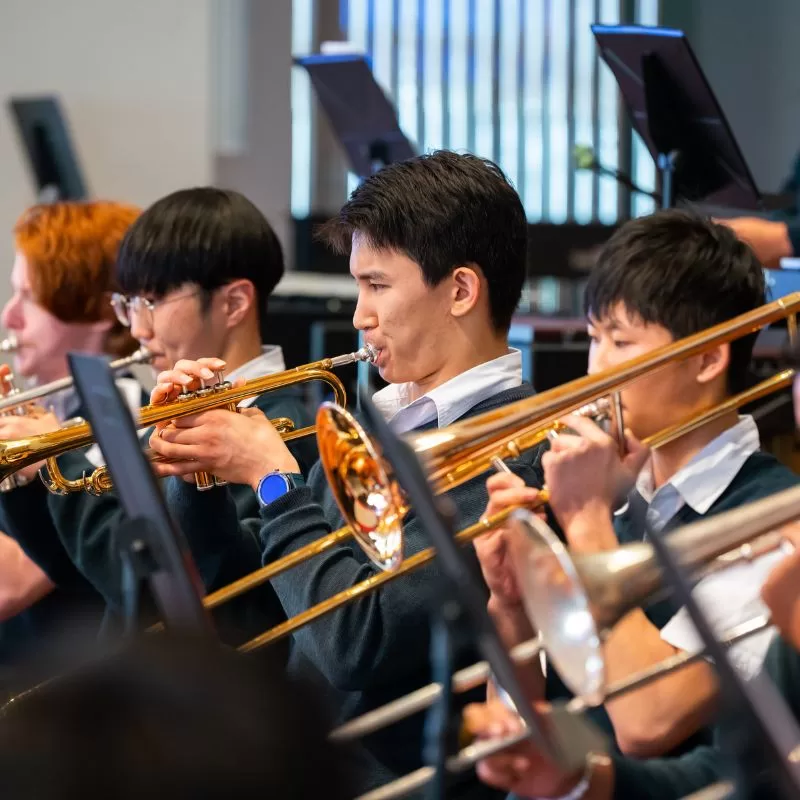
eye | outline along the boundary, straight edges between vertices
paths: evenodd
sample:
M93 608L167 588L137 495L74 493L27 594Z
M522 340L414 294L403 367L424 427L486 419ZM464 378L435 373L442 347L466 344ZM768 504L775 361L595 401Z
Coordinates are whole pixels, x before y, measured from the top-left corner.
M628 346L632 343L626 340L614 339L613 342L615 348L620 349Z
M388 287L384 284L370 282L369 287L370 285L370 288L376 291L381 290L386 288Z

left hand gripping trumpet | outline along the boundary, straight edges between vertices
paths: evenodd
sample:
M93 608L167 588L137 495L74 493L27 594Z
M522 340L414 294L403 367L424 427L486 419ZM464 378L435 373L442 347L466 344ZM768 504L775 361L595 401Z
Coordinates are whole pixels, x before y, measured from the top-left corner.
M375 349L368 345L353 353L324 359L281 372L249 380L237 387L223 380L221 374L217 383L180 396L177 400L165 404L144 406L140 411L136 423L139 429L149 428L159 423L217 408L235 409L242 400L268 392L316 380L323 382L331 388L336 403L346 404L346 392L341 381L331 370L360 361L372 363L377 355ZM0 441L0 482L27 466L46 461L43 479L53 493L62 494L83 491L100 495L113 487L107 468L103 466L76 479L69 479L62 474L56 459L67 452L94 444L94 438L90 425L79 417L54 431L13 440ZM42 387L18 394L6 401L0 401L0 409L28 403L35 398L66 387L60 381L57 388ZM316 429L312 426L295 430L292 421L284 418L273 421L284 440L288 441L314 434ZM202 490L219 483L213 476L203 475L197 477L198 488ZM125 366L133 362L134 355L127 358ZM140 354L138 363L146 359ZM72 379L64 379L68 386Z

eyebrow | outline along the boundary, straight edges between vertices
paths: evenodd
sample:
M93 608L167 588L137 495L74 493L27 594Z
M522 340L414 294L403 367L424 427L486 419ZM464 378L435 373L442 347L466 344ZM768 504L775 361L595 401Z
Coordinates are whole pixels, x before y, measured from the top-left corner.
M593 327L601 327L609 331L614 331L619 330L621 326L618 320L614 317L610 317L606 320L598 320L589 315L586 317L587 324Z
M367 272L362 273L356 276L354 276L356 280L363 281L369 281L374 280L381 281L385 281L389 278L386 274L379 271L372 270Z

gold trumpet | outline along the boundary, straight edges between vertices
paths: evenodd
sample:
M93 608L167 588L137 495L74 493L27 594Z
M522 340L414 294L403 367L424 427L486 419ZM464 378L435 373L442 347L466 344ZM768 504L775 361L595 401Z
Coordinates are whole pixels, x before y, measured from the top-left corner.
M29 406L38 399L69 389L74 385L73 377L66 377L22 391L16 385L13 372L2 379L9 389L0 399L0 416L12 415L23 416L29 413ZM109 366L115 373L134 365L148 363L151 359L151 353L145 348L140 348L131 354L111 362ZM0 492L6 492L27 483L17 475L11 475L0 481ZM16 337L12 335L0 343L0 351L12 352L19 348ZM67 425L80 423L80 419L67 421Z
M136 423L138 428L147 428L159 423L220 407L235 408L240 401L264 393L311 381L318 380L330 386L337 402L346 403L346 395L343 384L331 370L358 361L373 362L376 356L374 348L367 346L353 353L325 359L278 373L249 380L239 386L223 381L184 395L172 402L141 408ZM77 420L51 432L19 439L0 442L0 481L27 466L45 460L57 492L87 491L100 493L110 488L106 467L101 467L93 473L73 481L63 476L58 468L56 458L69 451L91 445L94 439L89 423ZM286 430L292 423L288 420L279 420L285 431L282 436L285 442L315 433L314 427Z
M392 471L356 420L345 409L326 402L317 414L317 431L321 460L340 510L348 525L204 598L210 609L353 537L376 564L384 563L390 567L294 616L243 645L241 649L251 651L295 633L300 628L376 590L385 583L428 563L436 554L431 547L404 559L402 552L402 520L406 510L402 492L393 477ZM421 458L436 489L449 488L489 470L494 459L512 457L540 442L569 413L609 395L618 409L620 390L640 377L718 345L758 332L763 326L788 317L791 322L800 307L800 293L795 293L641 356L603 373L587 376L538 395L435 431L414 434L407 439ZM795 374L789 369L671 429L663 431L646 443L658 447L746 404L789 386ZM461 530L455 538L463 544L502 524L510 515L513 508ZM542 503L548 502L546 489L540 495ZM622 419L616 414L616 426L621 427Z

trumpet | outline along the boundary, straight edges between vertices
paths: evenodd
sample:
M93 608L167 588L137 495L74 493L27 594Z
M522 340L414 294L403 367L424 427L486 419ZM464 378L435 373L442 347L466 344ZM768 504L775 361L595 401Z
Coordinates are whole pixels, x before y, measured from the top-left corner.
M619 391L639 378L713 347L754 333L770 323L786 318L791 321L800 308L800 293L795 293L597 374L578 379L535 396L437 430L413 434L404 438L421 458L436 491L445 491L490 470L496 458L504 460L539 444L552 431L561 429L565 415L609 397L616 430L623 428ZM270 629L242 646L243 651L251 651L290 635L303 626L369 594L387 582L428 564L436 554L430 548L404 558L402 550L402 521L407 509L401 490L377 448L354 417L335 403L324 403L317 414L317 432L321 461L341 514L349 524L205 597L204 604L211 609L352 538L384 573L373 575ZM792 385L794 371L786 370L702 413L656 435L645 443L658 447L747 404ZM508 517L500 514L472 525L457 534L459 543L466 543L503 523ZM547 490L540 493L541 503L547 503Z
M25 415L29 404L43 397L71 388L75 382L70 376L44 384L25 391L21 390L16 386L13 374L9 374L2 379L9 388L7 392L0 400L0 416L11 415ZM136 364L148 363L151 358L150 352L145 348L140 348L130 355L111 362L110 366L113 371L117 372ZM11 475L0 481L0 492L7 492L22 485L26 482L17 475ZM18 344L15 336L0 342L0 350L6 347L16 350Z
M235 409L242 400L264 393L311 381L318 380L329 385L337 402L346 403L346 395L343 384L331 370L358 361L373 362L377 352L369 345L353 353L325 359L278 373L249 380L237 387L220 378L217 383L182 395L173 402L140 408L136 423L138 428L148 428L159 423L219 407ZM57 493L81 491L100 494L111 488L107 467L100 467L92 473L73 480L65 477L58 468L57 457L67 452L93 444L94 438L89 424L77 418L55 431L15 440L0 441L0 480L7 478L26 466L45 460L47 467L49 488ZM282 439L289 441L313 434L315 430L313 426L295 430L291 420L282 419L277 422L283 430Z

